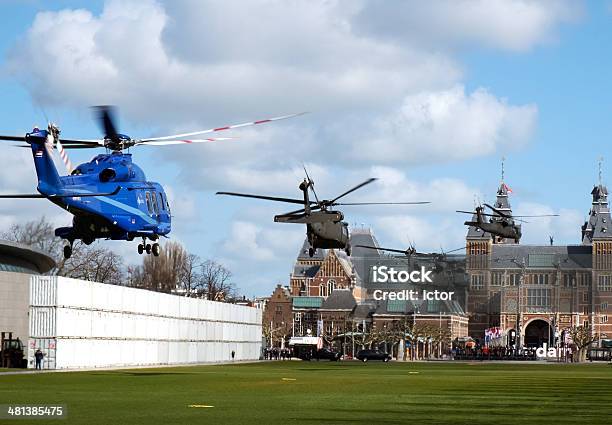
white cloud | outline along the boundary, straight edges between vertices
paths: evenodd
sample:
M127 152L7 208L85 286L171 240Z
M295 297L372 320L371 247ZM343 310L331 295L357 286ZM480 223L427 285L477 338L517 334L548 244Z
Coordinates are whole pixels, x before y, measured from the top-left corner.
M232 3L204 2L170 3L165 7L151 1L137 2L108 1L100 17L82 9L39 13L27 35L12 53L10 67L30 88L34 96L41 102L84 106L103 103L119 103L131 118L138 120L157 120L160 125L187 123L194 119L210 123L211 118L252 117L253 111L286 111L343 109L353 105L360 108L384 104L388 101L379 92L399 93L453 82L460 75L452 60L444 56L355 36L350 30L348 10L336 7L335 2L266 2Z
M537 244L544 245L549 243L549 236L553 236L555 243L562 244L562 243L577 244L581 242L581 226L584 221L584 214L579 211L572 209L563 208L559 210L555 210L551 207L540 203L528 202L523 202L518 204L514 210L514 214L519 215L544 215L559 214L559 217L524 218L528 221L522 224L522 231L523 237L521 242L527 244Z
M414 243L419 252L439 252L443 249L447 251L465 246L465 230L460 217L453 217L447 214L444 216L440 215L428 216L389 215L380 218L375 221L374 231L377 237L386 248L401 249L406 249Z
M561 24L575 22L583 16L583 2L568 0L460 0L402 1L392 4L383 0L369 0L355 19L355 28L371 35L391 38L403 42L424 44L441 48L458 47L472 44L498 49L514 51L524 51L555 40L557 27Z
M274 258L274 254L271 250L261 247L257 240L258 235L261 231L255 224L246 222L239 221L232 224L230 235L223 245L223 249L236 257L249 257L257 260L264 261L270 260Z
M482 194L478 188L470 187L463 181L458 179L441 177L426 181L412 179L399 169L385 166L375 166L370 168L370 175L379 179L373 184L371 193L356 193L351 200L363 202L404 202L427 201L432 203L428 205L403 207L399 206L388 207L390 208L409 211L413 214L420 210L425 214L443 212L447 213L459 207L470 205L473 197L482 198Z
M197 212L194 198L190 192L185 192L181 190L176 191L174 187L169 185L165 185L164 189L171 207L172 215L173 220L182 222L187 221L191 221L197 218Z
M456 86L450 89L431 92L423 92L408 96L404 99L400 108L394 112L377 117L368 134L356 143L355 149L351 151L354 158L363 161L386 163L399 163L427 165L433 162L453 161L489 155L499 151L506 151L524 146L530 139L535 129L537 118L537 107L533 105L513 106L508 104L506 100L497 98L488 91L481 88L467 94L462 86Z
M107 2L99 17L86 10L67 10L39 13L27 34L13 50L8 65L41 104L79 106L104 103L119 103L123 115L133 121L172 130L220 125L283 113L310 109L312 115L239 133L241 140L204 146L175 147L169 160L179 162L186 182L197 181L199 189L218 187L220 181L250 189L264 188L271 182L289 182L291 169L302 161L350 167L359 162L391 164L433 162L470 158L525 144L531 135L537 119L537 108L532 105L515 106L482 88L466 94L459 82L462 73L452 56L424 48L417 43L397 43L355 31L354 17L369 4L337 1L290 2L263 0L259 2L170 2L162 4L151 1Z

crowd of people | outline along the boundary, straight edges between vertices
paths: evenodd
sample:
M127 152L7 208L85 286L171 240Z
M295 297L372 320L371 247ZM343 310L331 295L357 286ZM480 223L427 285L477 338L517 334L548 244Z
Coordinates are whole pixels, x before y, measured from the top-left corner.
M494 347L477 345L472 347L453 347L451 354L453 360L537 360L536 347L525 347L518 349L502 346L496 346ZM560 361L572 361L571 349L567 349L559 359Z
M264 360L290 360L293 355L292 349L288 348L280 348L275 347L271 348L266 348L264 351Z

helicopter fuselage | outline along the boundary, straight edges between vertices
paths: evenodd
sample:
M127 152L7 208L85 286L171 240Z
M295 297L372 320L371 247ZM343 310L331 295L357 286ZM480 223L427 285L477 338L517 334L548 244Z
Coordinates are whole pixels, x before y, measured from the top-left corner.
M341 221L322 221L307 224L307 233L308 239L314 249L331 249L335 248L340 249L347 249L349 238L348 223Z
M475 222L471 221L466 221L465 225L471 226L479 228L483 231L491 234L497 236L504 238L513 239L517 241L522 237L521 233L517 226L514 225L505 221L495 222L491 222L479 221Z
M138 236L155 240L171 231L171 217L169 204L165 192L160 184L147 181L144 173L141 168L132 162L132 156L118 151L95 156L91 161L81 164L69 176L59 176L45 144L47 131L40 131L28 134L26 140L30 143L38 177L38 191L44 194L76 193L81 194L112 193L112 196L93 196L49 197L52 202L74 215L72 227L56 228L56 235L71 242L82 239L86 244L100 238L116 240L132 240Z
M299 215L295 216L289 215L285 215L275 216L274 222L297 223L306 224L307 228L307 237L313 252L317 249L344 249L350 253L348 224L343 221L344 217L341 211L332 211L325 210L321 211L312 211L307 215Z

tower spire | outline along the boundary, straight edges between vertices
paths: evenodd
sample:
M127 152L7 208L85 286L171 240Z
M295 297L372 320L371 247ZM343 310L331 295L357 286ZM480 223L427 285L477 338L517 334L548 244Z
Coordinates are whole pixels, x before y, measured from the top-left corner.
M505 172L505 156L502 156L501 161L501 180L502 184L504 182Z
M600 156L598 162L598 181L599 185L602 185L602 168L603 160L604 160L603 156Z

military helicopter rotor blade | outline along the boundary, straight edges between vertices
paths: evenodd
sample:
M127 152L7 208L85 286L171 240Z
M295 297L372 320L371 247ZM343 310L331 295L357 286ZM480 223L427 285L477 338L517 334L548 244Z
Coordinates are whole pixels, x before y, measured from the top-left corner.
M302 164L307 178L310 183L310 188L312 191L315 197L316 202L319 203L321 203L320 202L314 187L314 182L310 177L307 171L305 164Z
M334 203L341 198L377 180L376 178L370 178L365 181L361 183L346 191L340 195L333 199L329 201L323 201L321 202L332 206L338 204Z
M368 249L386 251L400 253L406 255L408 250L404 250L387 248L373 246L365 245L355 245L355 247L359 247Z
M156 137L139 140L141 142L157 141L164 140L181 138L227 130L262 124L286 119L306 114L308 112L301 112L294 114L286 115L272 118L259 120L251 122L244 123L231 125L204 130L192 132L173 135Z
M515 215L511 216L514 218L519 217L529 218L548 217L559 217L559 214L543 214L541 215Z
M416 201L414 202L368 202L346 203L333 203L332 205L337 206L335 205L348 206L371 205L412 205L429 204L432 202L428 201Z
M512 216L486 203L484 203L484 205L501 216L507 218L512 218Z
M446 254L459 251L467 248L465 247L467 246L465 246L451 250L442 252L444 253L442 254Z
M287 216L300 214L305 213L305 209L303 208L298 210L287 212L288 213L279 214L282 216ZM310 207L311 211L313 211L321 209L321 205L313 205Z
M468 211L456 210L456 212L461 213L467 214L471 214L473 215L478 213L475 211ZM486 213L482 213L481 211L480 215L483 216L500 218L500 217L501 216L492 214ZM505 216L501 218L503 218L513 219L513 217L507 217Z
M258 195L240 193L232 192L216 192L217 195L226 195L231 196L251 198L267 200L272 201L289 203L298 204L304 204L304 200L295 199L287 198ZM315 204L315 202L311 200L311 204Z

